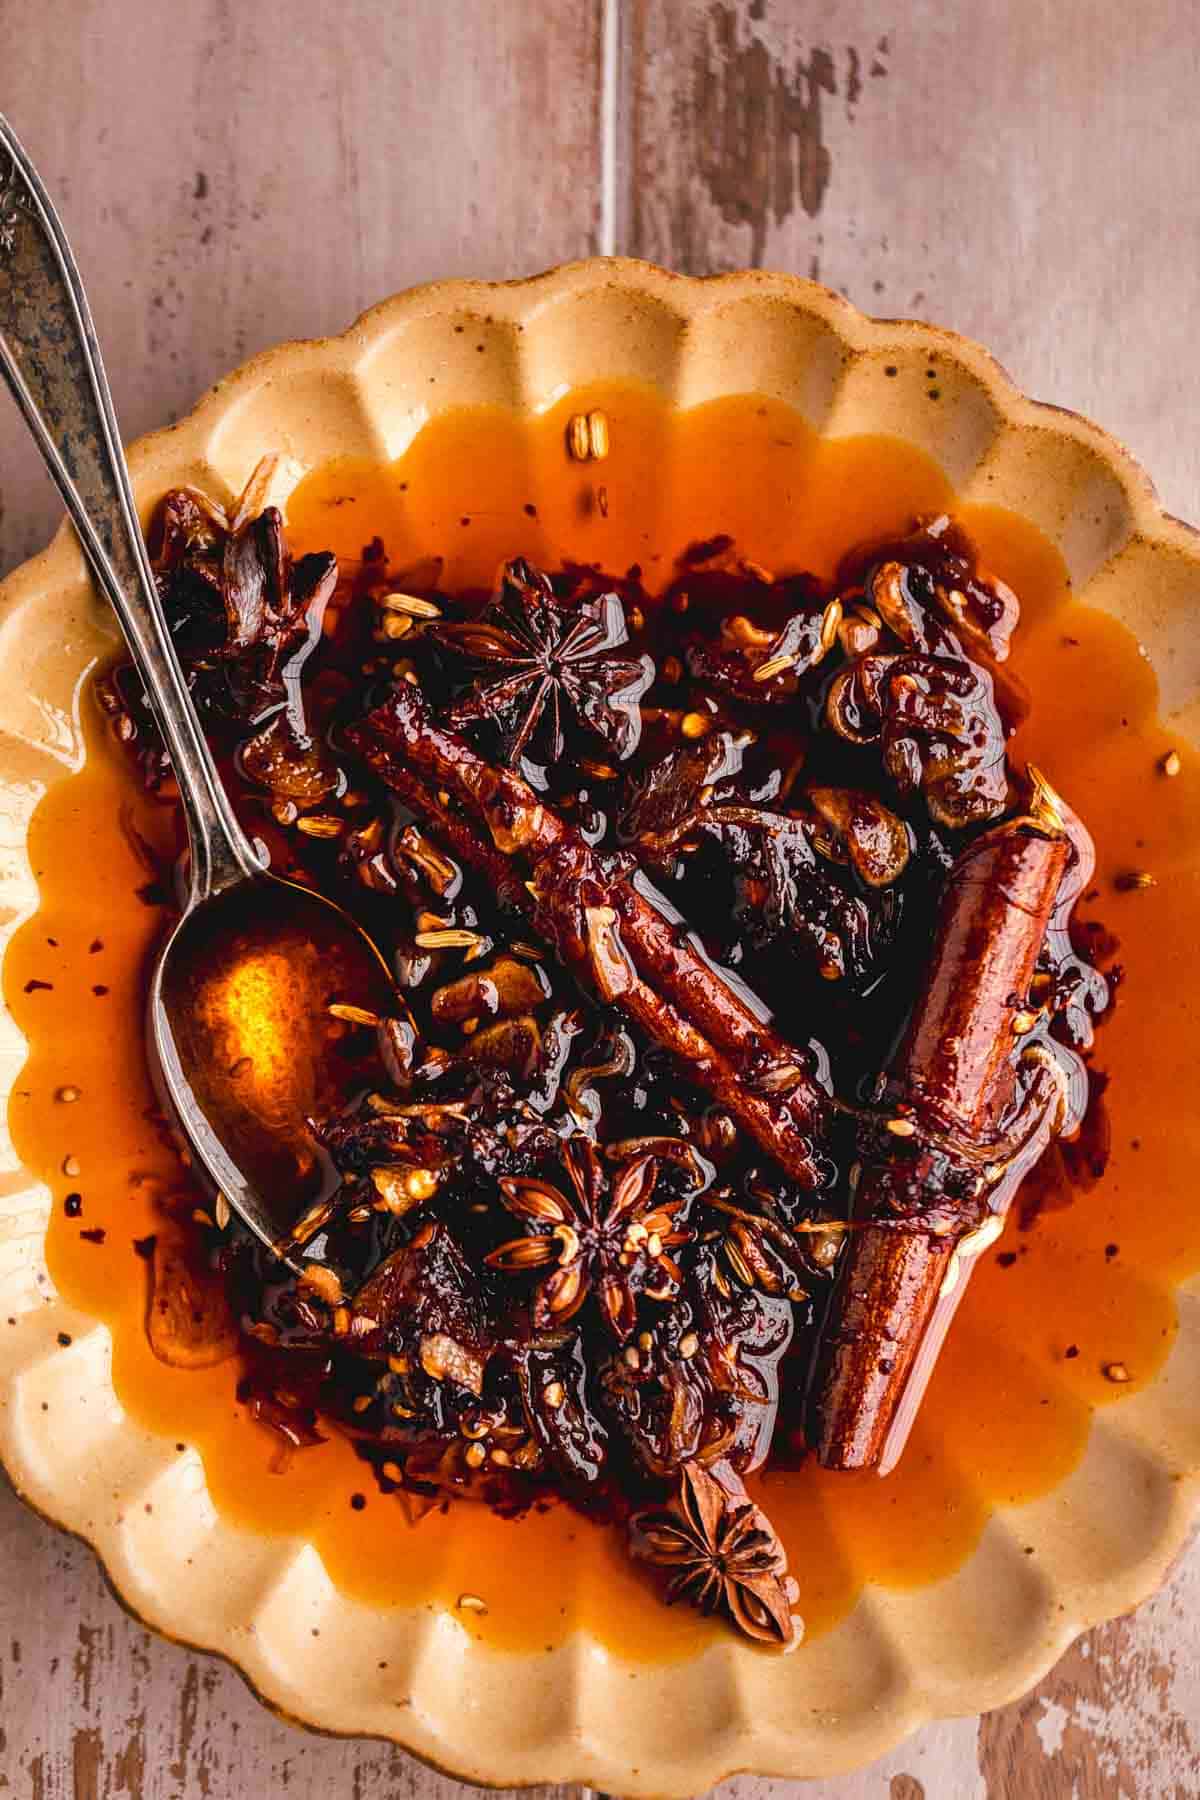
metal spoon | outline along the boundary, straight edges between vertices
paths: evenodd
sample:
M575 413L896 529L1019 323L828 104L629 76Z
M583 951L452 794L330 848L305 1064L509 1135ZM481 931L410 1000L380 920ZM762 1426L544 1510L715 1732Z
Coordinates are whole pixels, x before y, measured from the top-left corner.
M333 1001L384 1014L395 1001L394 983L376 947L348 915L317 893L267 873L235 816L190 699L157 594L83 284L60 222L37 174L5 119L0 115L0 367L64 501L98 585L111 602L144 685L178 782L191 851L185 913L159 954L149 987L148 1036L159 1089L203 1170L259 1239L295 1262L295 1247L282 1243L299 1216L308 1217L333 1187L333 1176L307 1121L335 1109L354 1083L353 1034L328 1012Z

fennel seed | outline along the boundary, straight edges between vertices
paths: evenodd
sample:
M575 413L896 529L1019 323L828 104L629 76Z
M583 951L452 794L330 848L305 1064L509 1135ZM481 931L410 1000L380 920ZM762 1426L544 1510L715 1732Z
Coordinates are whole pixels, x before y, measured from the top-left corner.
M327 1008L330 1016L347 1023L378 1028L381 1022L380 1017L372 1011L350 1004L333 1003Z
M822 617L819 642L822 655L827 654L835 642L843 617L843 606L841 601L835 598L825 607Z
M599 461L608 457L610 445L609 422L606 413L598 409L588 413L586 423L590 458Z
M782 653L766 660L753 671L752 678L755 682L764 682L792 668L795 662L794 655L787 653Z
M394 615L428 619L441 617L441 609L435 603L420 597L397 592L384 595L379 602L381 610Z

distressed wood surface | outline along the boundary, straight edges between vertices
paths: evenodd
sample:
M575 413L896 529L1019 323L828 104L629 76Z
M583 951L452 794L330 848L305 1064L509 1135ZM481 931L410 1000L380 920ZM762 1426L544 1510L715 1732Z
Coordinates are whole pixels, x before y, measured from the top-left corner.
M370 304L409 284L454 275L513 277L598 249L601 71L599 3L535 9L483 0L346 0L320 7L289 0L184 0L168 9L157 0L0 0L0 103L57 199L85 277L124 434L129 439L183 415L213 381L258 350L283 339L338 332ZM42 545L61 512L7 402L0 411L0 574Z
M1194 517L1200 480L1200 437L1185 428L1200 400L1194 271L1200 186L1195 107L1200 50L1196 11L1179 0L984 0L912 0L906 5L851 0L628 0L622 69L629 115L627 242L635 253L695 273L756 263L813 275L875 315L929 318L987 343L1028 393L1094 415L1145 461L1170 508Z
M1194 10L1165 0L1014 0L1007 6L924 0L886 8L858 0L562 0L536 9L506 0L344 0L339 8L213 0L0 0L0 100L59 196L86 274L128 436L178 416L222 371L279 337L335 331L373 300L411 281L458 273L514 275L606 247L700 273L755 262L815 275L872 312L930 317L987 341L1029 392L1097 416L1143 458L1172 509L1197 517L1200 439L1187 429L1200 401L1195 262L1200 175L1195 120L1200 30ZM41 1800L449 1798L457 1787L382 1746L310 1738L268 1717L228 1667L150 1638L110 1598L90 1552L52 1532L0 1490L0 1790ZM1193 1554L1147 1607L1082 1639L1033 1695L988 1717L937 1724L860 1776L803 1786L739 1779L722 1800L923 1800L1155 1800L1200 1794L1200 1556ZM8 407L0 407L0 573L47 539L59 512Z

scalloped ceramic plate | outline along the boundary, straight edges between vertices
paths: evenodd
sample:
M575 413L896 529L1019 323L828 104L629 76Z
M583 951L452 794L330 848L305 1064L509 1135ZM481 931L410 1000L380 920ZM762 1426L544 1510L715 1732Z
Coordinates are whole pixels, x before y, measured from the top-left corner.
M54 1294L42 1252L50 1199L8 1148L0 1173L0 1309L18 1322L0 1336L0 1452L16 1487L41 1512L94 1544L124 1601L157 1630L229 1657L272 1707L321 1730L388 1737L470 1781L507 1784L576 1780L625 1794L693 1794L738 1769L788 1776L828 1774L868 1762L929 1717L992 1708L1034 1683L1080 1629L1138 1603L1162 1577L1196 1513L1200 1441L1200 1310L1190 1289L1179 1290L1179 1330L1166 1365L1147 1388L1105 1411L1075 1472L1042 1500L994 1516L973 1555L952 1578L907 1593L869 1587L843 1623L789 1658L768 1658L730 1640L674 1665L629 1664L581 1632L552 1655L518 1657L479 1645L447 1614L372 1611L336 1590L311 1544L241 1531L216 1514L199 1459L138 1428L112 1388L110 1334ZM235 494L265 451L285 451L303 471L341 453L394 458L435 407L489 401L531 412L594 379L640 378L682 408L729 392L760 392L792 404L820 434L891 433L927 451L965 499L988 499L1027 516L1060 547L1077 594L1134 625L1159 674L1162 714L1175 732L1200 737L1200 649L1180 624L1200 587L1200 544L1187 528L1161 513L1147 479L1115 442L1085 420L1024 400L989 356L971 343L921 324L873 322L822 288L790 277L752 274L695 282L631 262L594 260L509 286L453 282L414 291L379 305L339 339L280 347L227 378L185 422L135 445L130 460L143 509L179 481ZM75 695L83 669L113 637L67 530L0 588L1 795L0 923L6 940L37 903L23 842L30 813L45 788L78 766L82 754ZM923 406L919 382L880 379L885 364L917 370L936 352L943 404ZM0 1022L0 1075L7 1095L21 1071L26 1045L8 1017ZM455 320L486 328L493 356L476 357ZM60 1329L76 1338L71 1356L54 1353Z

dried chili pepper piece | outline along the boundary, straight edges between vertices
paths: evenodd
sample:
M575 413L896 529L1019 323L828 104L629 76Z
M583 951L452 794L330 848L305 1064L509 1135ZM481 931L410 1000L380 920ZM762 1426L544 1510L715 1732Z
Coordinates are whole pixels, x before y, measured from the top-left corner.
M815 597L811 610L795 613L778 629L762 628L741 613L723 619L716 637L692 637L685 648L687 672L708 692L748 706L778 706L794 700L802 678L821 663L828 649L824 607Z
M337 787L339 777L338 770L326 748L313 740L306 731L298 728L293 714L286 709L281 709L238 747L238 765L245 777L275 796L307 806L316 806Z
M484 1372L495 1345L479 1281L444 1223L422 1225L411 1241L386 1259L356 1294L351 1318L369 1322L356 1337L356 1347L364 1355L410 1355L432 1382L450 1381L478 1396L482 1391Z
M739 771L748 737L717 731L698 741L685 741L636 774L628 785L620 823L622 839L638 844L640 852L650 851L650 861L661 860L660 848L673 851L679 835L710 799L723 797L726 785Z
M824 821L731 801L707 805L680 822L672 831L647 835L637 847L655 867L669 864L679 843L690 840L713 846L732 889L727 912L730 938L761 952L778 946L790 953L800 947L822 978L864 985L871 983L893 939L897 909L884 880L860 890L835 864L849 857ZM901 834L907 846L908 830L890 813L877 838L894 849ZM690 880L704 882L712 876L711 858L688 872ZM864 837L859 838L859 856L871 854ZM863 832L871 831L873 822L863 817ZM881 876L887 866L880 856L878 870Z
M902 794L921 790L934 820L956 829L997 819L1009 804L1004 728L994 702L989 672L965 660L914 653L894 655L872 653L859 657L838 674L829 690L826 709L829 725L852 744L880 743L885 768Z
M609 1453L609 1434L589 1395L590 1361L579 1335L573 1331L538 1332L511 1351L524 1412L532 1438L564 1479L593 1486L604 1473Z
M147 1315L147 1334L155 1357L174 1368L195 1369L213 1366L230 1358L238 1348L238 1332L221 1274L202 1263L195 1244L173 1226L166 1224L155 1233L151 1258L151 1284Z
M875 795L858 789L842 789L815 786L807 789L807 799L841 844L857 872L870 888L889 886L903 874L911 853L911 838L908 826Z
M989 664L1004 663L1021 613L1017 597L1005 582L980 570L974 548L961 528L946 514L924 520L907 536L852 551L838 570L839 587L863 590L863 598L902 642L938 654L950 651Z

